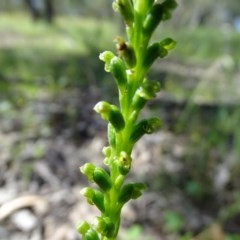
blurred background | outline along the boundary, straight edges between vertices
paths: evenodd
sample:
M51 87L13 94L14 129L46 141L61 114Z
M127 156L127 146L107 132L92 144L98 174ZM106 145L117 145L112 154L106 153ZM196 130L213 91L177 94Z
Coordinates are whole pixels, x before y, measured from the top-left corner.
M76 222L83 220L90 220L98 214L97 209L89 207L79 192L88 183L79 171L79 167L89 160L101 166L103 158L101 150L106 143L106 124L91 110L98 101L103 99L116 103L117 95L113 79L103 71L104 66L98 59L99 53L105 50L115 51L113 39L118 35L124 34L124 27L118 15L113 13L111 6L112 1L106 0L91 1L87 0L0 0L0 240L75 240L79 239L75 229ZM157 98L150 102L143 112L143 116L151 114L161 117L164 124L160 131L150 136L146 136L137 144L133 154L134 160L129 180L144 181L149 187L141 198L128 204L123 210L120 240L176 240L196 239L229 240L240 239L240 104L240 5L238 0L199 1L177 0L179 5L170 21L162 23L152 39L159 40L170 36L178 42L177 46L166 59L157 61L151 69L148 78L160 81L162 89Z

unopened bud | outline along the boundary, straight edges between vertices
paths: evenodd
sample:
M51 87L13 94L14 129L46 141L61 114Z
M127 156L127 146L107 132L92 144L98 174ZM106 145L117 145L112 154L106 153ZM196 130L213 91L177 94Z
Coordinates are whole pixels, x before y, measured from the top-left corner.
M142 190L146 189L145 188L145 185L142 183L131 183L124 185L121 190L119 195L119 199L118 199L120 203L125 204L127 202L131 199L135 199L141 196L142 194Z
M162 19L163 21L164 13L164 9L162 5L163 4L155 4L148 13L143 23L143 27L145 31L147 36L151 36L153 32L160 22Z
M105 165L109 165L109 159L111 155L112 149L110 146L105 146L104 148L103 146L102 153L103 153L105 157L103 161Z
M106 72L110 72L110 62L113 57L115 57L115 55L110 51L105 51L99 55L99 59L103 61L104 63L105 61L105 70Z
M146 102L151 99L155 97L157 92L160 90L160 86L159 82L155 81L145 81L139 88L136 92L133 98L133 100L132 105L133 105L135 109L142 109Z
M130 0L115 0L113 3L113 8L115 11L119 11L123 18L125 22L128 26L131 26L133 22L134 17L133 10L133 6Z
M127 78L126 69L124 64L121 58L115 56L115 57L112 58L110 64L110 70L116 80L119 87L121 88L125 87L125 86L127 82Z
M170 10L174 10L178 5L176 1L174 0L165 0L162 4L166 9L170 11Z
M99 102L95 105L93 109L98 113L99 113L102 118L102 119L107 120L109 119L109 113L111 109L111 105L107 102L105 101L101 101Z
M80 192L86 199L87 201L90 205L94 205L93 201L93 197L95 193L94 194L94 189L93 189L89 187L87 187L83 188Z
M105 155L103 156L110 157L111 156L112 148L109 146L105 146L104 148L103 146L102 153Z
M165 38L167 39L162 40L159 44L161 47L168 51L172 50L176 45L176 41L170 38Z
M93 182L93 175L94 169L97 167L91 163L87 163L85 164L81 167L80 166L80 171L88 178L89 182Z
M89 222L88 224L85 220L84 222L82 222L77 225L77 229L80 234L84 235L90 228Z
M125 126L125 122L122 114L119 109L115 106L112 106L112 108L109 114L109 119L108 119L109 121L115 129L116 131L117 132L122 130Z
M161 47L160 43L156 42L147 48L146 54L144 58L143 65L144 66L146 70L151 66L158 57L162 58L166 56L168 53L168 52L165 48Z
M104 191L106 191L110 189L112 184L111 181L109 174L102 168L98 167L96 167L93 174L93 179L96 184Z
M145 119L141 121L134 126L131 134L130 139L133 143L137 142L144 134L150 134L157 130L161 125L161 122L159 118L153 118L149 119Z
M94 190L93 202L96 207L103 213L105 212L104 201L104 196L102 192L98 190Z
M104 197L101 191L94 189L93 189L89 187L85 187L87 188L83 188L80 192L86 199L87 201L90 205L94 205L102 212L106 211L105 210L104 203Z
M147 36L152 34L155 29L161 21L163 21L168 20L171 16L171 12L177 5L176 1L174 0L165 0L162 4L158 3L154 4L148 13L144 21L143 26Z
M100 240L100 239L97 233L94 229L90 228L83 236L83 239L81 240Z
M96 228L97 231L103 235L109 238L111 238L113 236L114 230L114 225L108 217L96 217L94 220L94 224Z
M121 112L120 111L117 106L109 104L110 103L103 101L101 101L95 105L94 110L101 115L101 117L105 120L109 121L115 129L117 131L118 131L122 130L125 126L125 122Z

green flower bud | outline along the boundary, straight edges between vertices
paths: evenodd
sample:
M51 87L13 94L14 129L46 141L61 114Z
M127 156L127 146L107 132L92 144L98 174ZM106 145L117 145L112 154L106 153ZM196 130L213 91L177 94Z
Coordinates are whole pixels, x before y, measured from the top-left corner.
M90 228L89 222L88 224L85 220L84 222L79 223L77 226L77 230L80 234L84 235Z
M109 146L105 147L107 146L105 146L102 151L103 154L105 155L104 162L105 165L109 165L109 159L111 155L112 148Z
M143 23L143 27L145 31L146 36L151 36L153 32L160 22L162 20L163 20L165 12L163 7L162 4L155 4L148 13Z
M135 67L136 63L136 57L135 52L132 46L131 46L127 43L126 43L122 37L117 37L115 40L116 44L117 52L118 50L118 55L123 58L126 64L129 68L131 68Z
M154 4L148 13L144 21L143 25L144 31L145 29L146 36L152 35L153 32L160 22L163 21L168 20L171 16L171 12L177 5L176 1L172 0L165 0L164 2L160 4L158 3Z
M127 83L127 77L126 70L125 66L123 62L120 58L115 56L115 57L112 58L110 64L110 70L116 80L119 87L125 87Z
M95 190L89 187L87 187L83 188L80 192L86 199L87 201L90 205L94 205L93 201L93 197L95 193L94 191Z
M125 185L124 185L121 190L119 196L118 200L121 204L125 204L127 202L131 199L135 199L141 196L142 194L142 190L146 189L145 188L145 185L142 183L130 183Z
M151 99L155 97L157 92L160 90L160 86L159 82L155 81L145 81L137 90L133 98L133 99L132 103L135 109L142 109L146 102Z
M112 105L111 111L109 113L109 119L108 119L109 121L115 129L116 131L117 132L121 130L125 127L125 122L122 114L118 108L116 106Z
M131 165L132 160L130 155L123 151L119 154L121 155L117 158L117 163L119 170L119 172L123 175L125 175L130 171Z
M176 1L174 0L166 0L161 4L163 5L165 9L170 10L174 10L178 5Z
M107 102L103 101L98 102L94 107L93 110L94 110L101 115L102 119L107 120L108 122L109 117L109 113L111 109L111 105Z
M161 125L161 122L159 118L153 118L149 119L145 119L141 121L135 125L130 136L130 141L134 143L138 141L144 134L150 134L157 130Z
M90 228L83 236L82 240L100 240L100 239L97 233L94 229Z
M170 38L165 38L167 39L162 40L159 44L161 47L168 51L173 49L176 45L176 41Z
M114 225L108 217L96 217L94 220L94 224L97 231L103 235L109 238L111 238L113 236L114 232Z
M93 174L93 179L96 184L104 191L106 191L110 189L112 184L111 181L109 174L102 168L98 167L96 167Z
M108 158L110 157L106 157L105 159L104 157L103 163L108 166L109 166L110 159Z
M131 26L133 22L134 19L133 8L132 4L130 0L115 0L113 3L113 8L115 11L119 11L123 18L125 22L128 26Z
M166 56L168 54L168 50L167 50L160 45L160 43L155 43L148 47L146 54L144 58L143 65L147 70L154 62L158 57L162 58Z
M133 183L133 190L131 198L133 199L137 199L138 198L142 195L142 191L146 189L146 185L142 183Z
M111 156L112 148L109 146L105 146L104 148L103 146L102 153L105 155L103 156L110 157Z
M98 190L94 190L94 195L92 200L95 206L103 213L105 212L104 201L104 196L102 192Z
M156 93L160 90L160 85L158 81L145 81L142 85L138 90L137 93L138 91L139 96L147 100L149 100L155 97L156 97Z
M141 94L141 93L140 89L138 89L135 94L133 98L132 103L134 109L138 109L139 110L143 108L147 101L147 99L142 97Z
M129 184L127 184L123 186L120 192L119 197L118 199L119 203L124 204L130 200L132 195L133 189L133 184L131 183Z
M91 163L88 163L84 164L81 168L80 166L80 171L88 178L89 182L93 182L93 173L96 167L97 166L95 166Z
M103 61L104 63L105 61L105 70L106 72L110 72L110 62L113 57L115 57L115 55L110 51L105 51L99 55L99 59Z
M89 187L85 187L87 188L83 188L80 192L86 199L89 204L91 205L95 205L101 212L105 212L104 201L104 197L101 191L94 189L93 189Z
M110 103L103 101L101 101L95 105L94 110L101 115L101 116L104 120L108 120L112 125L115 129L117 131L118 131L122 130L125 126L125 122L123 117L119 109L114 105L108 104Z

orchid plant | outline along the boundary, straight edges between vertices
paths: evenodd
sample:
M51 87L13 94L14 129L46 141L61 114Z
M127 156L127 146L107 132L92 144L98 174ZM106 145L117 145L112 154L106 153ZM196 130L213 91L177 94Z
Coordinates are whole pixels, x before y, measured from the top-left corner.
M105 71L112 75L118 89L119 101L117 105L104 101L100 101L95 105L94 109L102 118L108 122L108 146L103 147L104 161L106 168L96 166L91 163L84 164L80 169L83 174L87 177L89 182L95 184L97 188L88 187L84 188L81 192L89 204L94 205L99 209L100 213L94 220L92 224L85 221L78 224L77 228L83 240L116 240L121 220L121 209L129 200L139 198L145 188L145 184L141 182L125 182L125 179L131 168L131 165L133 160L131 156L134 145L144 134L150 134L156 131L161 125L161 121L157 116L139 120L139 114L147 102L151 99L155 97L157 92L160 91L160 85L158 81L148 80L146 77L148 70L157 58L163 58L168 55L168 52L173 49L176 43L173 39L167 38L154 43L150 43L151 38L159 23L170 18L172 10L177 6L175 0L167 0L160 2L153 0L115 0L113 3L113 9L120 14L123 19L126 26L126 38L118 36L115 40L116 44L116 54L110 51L106 51L100 54L100 58L105 64Z

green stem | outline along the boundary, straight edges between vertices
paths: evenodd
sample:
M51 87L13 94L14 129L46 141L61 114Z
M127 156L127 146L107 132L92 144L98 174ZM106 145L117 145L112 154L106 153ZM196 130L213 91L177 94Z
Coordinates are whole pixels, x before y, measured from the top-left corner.
M158 56L163 57L171 47L173 41L168 39L163 42L160 47L158 42L152 47L148 47L152 32L159 20L159 16L163 16L169 13L172 8L173 4L164 4L168 1L174 2L174 0L165 0L162 5L156 4L154 0L115 0L113 3L115 8L120 12L127 25L126 29L128 40L126 43L120 36L117 49L120 52L118 57L111 52L107 51L102 54L100 58L105 62L105 70L112 73L117 83L119 95L119 107L103 101L96 105L94 109L101 115L103 119L109 121L108 130L109 146L104 149L104 153L106 158L106 163L109 168L109 175L105 170L88 163L88 164L80 169L88 178L90 182L94 181L101 190L86 188L83 192L89 203L96 205L102 213L97 219L96 228L85 222L78 229L81 234L86 236L85 240L99 240L99 235L101 240L115 240L117 237L121 220L121 210L124 204L131 199L135 199L140 196L144 187L142 183L134 183L124 184L125 176L131 168L131 154L134 145L143 134L153 132L160 124L159 119L153 118L143 120L136 123L138 116L144 105L149 99L153 98L159 89L158 83L154 82L145 81L146 72L151 64ZM155 12L160 9L162 12ZM146 17L150 13L150 16Z

